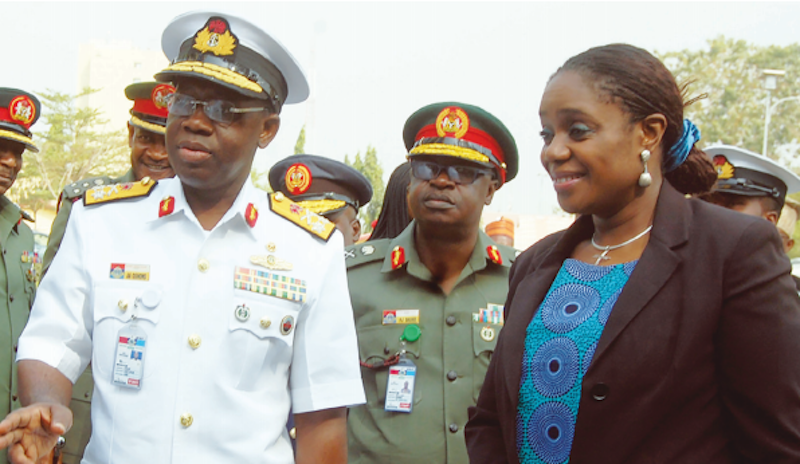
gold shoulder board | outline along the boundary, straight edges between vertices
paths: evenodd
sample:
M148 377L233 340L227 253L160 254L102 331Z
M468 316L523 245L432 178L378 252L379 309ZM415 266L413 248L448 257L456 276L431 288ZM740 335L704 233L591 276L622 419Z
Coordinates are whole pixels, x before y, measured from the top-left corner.
M148 196L155 186L157 182L147 177L140 181L97 186L86 191L83 197L86 206L117 201L121 200Z
M300 206L296 203L288 198L280 192L276 192L269 195L270 208L273 212L295 224L312 234L319 237L327 242L335 230L335 225L325 218L307 209Z

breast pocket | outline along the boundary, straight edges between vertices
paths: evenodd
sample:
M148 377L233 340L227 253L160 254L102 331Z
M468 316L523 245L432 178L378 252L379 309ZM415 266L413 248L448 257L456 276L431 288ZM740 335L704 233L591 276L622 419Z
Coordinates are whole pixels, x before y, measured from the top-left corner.
M473 392L473 398L477 401L492 356L495 349L502 325L497 324L473 322L473 345L474 349L473 378L474 387Z
M149 356L148 354L157 351L153 346L152 334L160 318L162 289L157 285L137 283L128 285L118 283L112 286L95 286L93 308L93 329L92 333L93 347L92 367L96 378L111 382L119 331L122 327L133 322L135 314L136 324L148 334L147 348L145 352L143 380L157 373L160 364L158 356Z
M358 329L358 339L360 356L363 363L373 366L372 368L362 367L362 378L369 407L380 408L384 407L389 370L383 363L390 359L403 348L400 338L406 326L402 324L395 325L367 327ZM405 348L407 358L419 365L418 361L421 355L421 348L420 339L414 342L406 343ZM419 404L422 400L422 387L417 383L414 392L414 405ZM417 378L421 375L418 369Z
M239 373L236 389L249 391L259 389L277 373L288 372L291 363L296 326L300 307L298 303L265 296L261 298L240 299L240 304L228 315L229 342L225 344L228 360Z

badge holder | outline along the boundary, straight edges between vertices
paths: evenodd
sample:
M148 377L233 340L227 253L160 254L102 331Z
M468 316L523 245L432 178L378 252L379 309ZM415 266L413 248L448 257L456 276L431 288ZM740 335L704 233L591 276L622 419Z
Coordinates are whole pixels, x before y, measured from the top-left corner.
M147 334L137 323L137 318L134 312L129 322L120 329L117 336L112 382L113 385L139 390L141 387L145 357ZM133 308L138 308L139 304L138 298Z
M411 324L405 328L401 338L401 349L399 353L399 359L397 363L389 367L389 373L384 407L386 411L394 412L411 413L413 408L414 398L414 392L417 369L416 365L411 360L406 357L406 341L413 342L417 341L421 334L421 330L417 324Z

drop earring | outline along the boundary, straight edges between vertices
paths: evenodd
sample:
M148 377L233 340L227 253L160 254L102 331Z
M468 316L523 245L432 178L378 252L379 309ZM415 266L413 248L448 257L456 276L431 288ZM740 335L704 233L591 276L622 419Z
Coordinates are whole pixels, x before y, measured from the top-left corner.
M643 164L643 173L639 176L638 185L641 187L645 188L651 185L652 181L652 177L648 170L647 163L649 161L651 153L646 149L641 152L640 156Z

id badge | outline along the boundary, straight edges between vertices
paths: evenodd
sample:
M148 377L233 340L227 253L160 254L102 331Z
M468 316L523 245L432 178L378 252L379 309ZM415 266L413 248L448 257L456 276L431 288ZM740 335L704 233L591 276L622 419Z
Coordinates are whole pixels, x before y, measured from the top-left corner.
M397 364L390 367L387 385L385 405L385 410L395 412L412 413L416 373L416 365L409 359L403 357Z
M135 322L127 324L119 331L117 336L112 383L114 385L140 390L143 376L143 369L145 358L146 341L147 336L143 329L137 326Z

